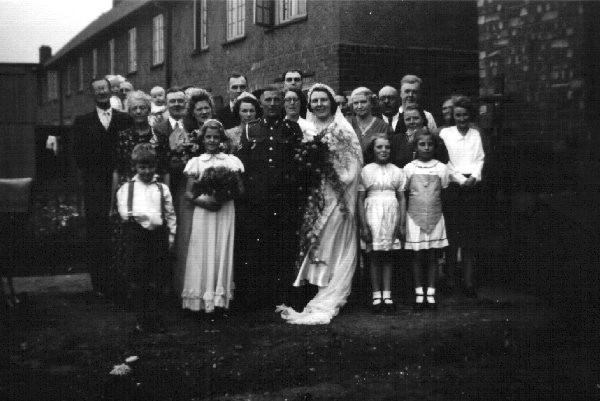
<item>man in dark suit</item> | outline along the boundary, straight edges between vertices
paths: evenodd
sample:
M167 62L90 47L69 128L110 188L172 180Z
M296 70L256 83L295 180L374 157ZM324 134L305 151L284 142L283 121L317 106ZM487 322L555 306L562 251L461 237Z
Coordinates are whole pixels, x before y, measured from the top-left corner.
M95 103L95 110L87 114L76 117L72 129L74 141L74 153L76 165L81 171L83 180L87 235L87 265L91 276L94 292L99 296L109 293L114 289L108 274L108 260L107 256L112 254L109 249L111 228L109 217L111 202L111 192L112 176L116 163L115 158L119 132L131 126L132 122L130 115L110 108L111 87L109 81L104 78L96 78L90 84L91 94Z
M234 103L238 96L247 89L247 80L245 76L238 73L233 73L228 79L228 86L229 104L226 104L222 109L217 112L216 118L223 124L225 129L232 128L239 125L240 121L239 117L233 113L233 109Z
M169 144L171 152L171 162L169 168L169 182L165 182L170 188L171 193L175 195L182 180L184 166L184 160L182 156L183 149L181 148L184 141L184 136L187 135L184 128L184 119L186 115L186 104L187 100L183 89L178 87L172 87L167 90L166 95L166 103L169 114L169 118L155 125L153 129L156 135L166 136L169 140Z

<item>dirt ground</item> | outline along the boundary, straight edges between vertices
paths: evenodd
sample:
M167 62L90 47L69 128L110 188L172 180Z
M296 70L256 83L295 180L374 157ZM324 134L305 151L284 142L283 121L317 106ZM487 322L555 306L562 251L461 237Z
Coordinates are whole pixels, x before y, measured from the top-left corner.
M0 400L384 400L501 400L600 399L600 370L596 326L575 321L550 308L538 299L498 288L482 288L479 301L446 294L438 311L416 313L402 303L394 314L374 316L356 300L348 304L329 326L297 326L286 324L271 310L232 313L228 318L213 320L183 313L174 302L164 302L161 311L167 327L166 333L132 335L134 316L108 300L94 298L89 292L64 292L55 278L53 284L42 291L31 292L21 308L3 321L1 347L7 351L0 364ZM121 377L108 374L114 366L135 355L139 358L129 375Z

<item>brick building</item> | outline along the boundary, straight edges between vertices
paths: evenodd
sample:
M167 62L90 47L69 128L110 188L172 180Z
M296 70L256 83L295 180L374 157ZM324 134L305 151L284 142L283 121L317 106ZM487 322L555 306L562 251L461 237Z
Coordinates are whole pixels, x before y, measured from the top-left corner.
M496 109L492 111L496 125L500 125L504 146L502 154L510 170L519 178L521 189L536 192L555 192L567 188L578 189L592 183L597 187L598 158L600 151L598 136L594 132L600 118L597 107L600 90L600 66L598 62L600 54L600 28L597 23L600 7L599 2L549 1L499 1L479 0L478 4L480 89L481 99L490 99L488 106L496 103Z
M147 91L154 85L166 86L194 84L211 89L218 104L226 95L227 76L234 70L247 74L251 90L279 80L286 68L299 68L307 74L306 87L316 81L328 83L338 92L345 92L363 84L376 91L385 84L398 86L400 78L407 73L415 73L425 79L426 107L434 112L438 111L443 97L455 90L476 96L478 89L477 53L477 7L475 2L458 2L449 7L447 2L437 1L420 2L376 1L256 0L233 0L157 1L142 0L115 2L114 7L88 26L44 64L46 72L44 87L59 88L56 92L43 90L43 103L38 120L39 124L69 125L75 116L90 109L92 105L86 95L87 85L91 77L114 73L126 76L137 88Z

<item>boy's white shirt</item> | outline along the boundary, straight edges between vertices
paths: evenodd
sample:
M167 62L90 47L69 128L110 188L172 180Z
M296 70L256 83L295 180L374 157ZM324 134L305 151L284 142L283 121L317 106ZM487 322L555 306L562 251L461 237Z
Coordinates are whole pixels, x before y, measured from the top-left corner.
M131 216L128 212L128 207L129 182L122 185L117 192L117 204L118 212L122 220L125 221L131 217L144 228L149 230L153 230L163 225L161 214L161 195L156 183L163 187L165 214L170 237L170 240L174 239L176 228L176 216L173 205L173 199L168 187L164 184L157 182L156 177L148 184L140 180L137 174L132 178L134 189Z

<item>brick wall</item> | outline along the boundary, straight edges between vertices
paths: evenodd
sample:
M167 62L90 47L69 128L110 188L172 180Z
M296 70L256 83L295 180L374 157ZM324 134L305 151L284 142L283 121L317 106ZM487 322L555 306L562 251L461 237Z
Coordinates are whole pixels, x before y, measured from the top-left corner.
M505 120L507 126L520 135L526 135L540 141L559 142L583 129L585 106L583 93L584 79L583 17L584 6L577 2L535 2L515 1L481 2L479 4L480 77L481 95L489 95L504 88L504 93L507 97Z
M193 3L187 2L175 8L173 18L179 23L174 26L173 37L177 40L173 47L173 82L180 85L192 83L211 88L214 95L226 98L227 78L231 72L236 71L247 75L251 90L270 84L288 68L297 68L315 73L311 80L325 81L335 86L338 72L335 48L334 44L339 42L339 31L336 20L338 2L323 2L307 1L307 18L288 25L267 29L255 25L253 19L254 1L246 1L246 33L245 38L230 43L226 43L226 11L224 2L209 1L208 50L193 55ZM334 21L325 25L322 21Z
M108 74L108 41L114 37L116 45L116 73L126 76L138 88L148 92L155 85L178 85L193 84L212 89L213 95L227 99L226 88L228 75L235 70L247 75L251 90L271 83L287 69L296 68L312 73L305 81L305 87L314 82L325 82L341 93L363 84L376 91L384 84L398 85L400 78L406 73L415 73L425 78L426 107L437 114L443 97L453 92L476 94L476 31L475 2L459 2L450 13L445 2L349 1L324 1L308 0L307 17L291 23L267 29L254 24L254 1L246 0L245 38L231 42L226 42L226 2L208 0L208 50L194 52L194 7L191 1L167 2L162 5L153 3L122 20L60 61L57 67L61 72L63 96L66 88L66 67L71 64L72 94L63 97L63 124L69 124L76 115L90 110L93 104L86 92L92 69L92 48L98 48L98 75ZM163 12L166 26L171 25L171 58L159 66L151 66L152 32L152 17ZM127 32L134 25L137 29L138 71L127 75ZM57 120L58 104L44 102L40 120L44 123ZM84 58L85 92L76 92L77 58L81 54ZM446 13L452 17L443 18Z
M540 175L550 181L541 185L552 190L562 185L573 185L578 180L574 162L589 159L590 140L589 121L589 109L586 99L590 61L586 37L589 33L585 25L588 3L564 1L492 1L478 1L480 95L485 96L497 93L504 93L502 120L504 140L513 144L521 159L529 159L522 169L533 169L535 175ZM551 166L550 174L540 173Z

